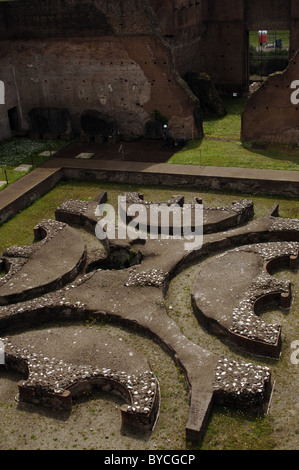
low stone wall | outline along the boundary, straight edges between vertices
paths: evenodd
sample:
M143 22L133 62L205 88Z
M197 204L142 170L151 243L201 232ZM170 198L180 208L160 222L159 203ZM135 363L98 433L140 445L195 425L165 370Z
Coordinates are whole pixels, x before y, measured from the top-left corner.
M19 401L65 410L72 409L72 399L97 387L103 391L121 396L128 404L122 405L121 410L122 418L124 423L140 429L153 429L156 421L159 409L159 385L157 379L151 371L145 371L137 376L128 374L124 371L113 371L108 368L99 369L89 366L76 366L63 361L30 352L26 349L16 347L7 337L2 339L5 349L5 368L19 371L27 376L26 380L20 381L18 385L19 391Z
M46 194L62 179L69 180L104 181L118 183L139 184L144 185L177 186L180 188L188 188L192 187L201 190L232 191L255 194L259 194L294 197L298 197L299 191L299 181L285 179L273 180L267 178L263 179L258 179L221 175L197 174L190 169L190 174L173 173L171 167L169 173L133 170L109 170L93 168L80 168L72 167L63 167L54 169L50 175L45 172L45 178L41 177L39 181L13 200L0 209L0 225L17 213L30 205L33 201ZM16 190L21 183L17 182Z
M102 169L96 170L77 168L64 168L64 175L66 179L101 181L120 183L148 185L171 186L175 185L179 188L187 188L194 187L200 190L233 191L245 193L297 197L299 193L299 181L293 181L280 179L279 182L275 179L262 178L256 179L250 177L246 178L246 168L242 176L234 177L232 174L228 176L219 174L219 169L215 170L215 174L208 174L204 170L200 176L193 171L192 166L190 166L190 174L175 173L170 169L169 173L161 172L126 170L106 170Z
M35 239L40 241L31 245L22 247L14 246L7 249L3 254L3 259L8 269L7 274L0 278L0 305L5 305L18 302L25 301L31 298L36 297L52 290L60 288L75 279L82 270L86 260L86 248L84 243L67 224L61 222L50 220L44 220L34 228ZM69 244L68 257L60 264L62 254L61 246ZM50 256L54 263L54 266L48 265L48 269L44 269L42 260L46 260Z
M41 175L36 181L34 180L29 184L27 188L25 183L27 179L31 179L33 177L30 173L14 183L16 190L16 196L1 209L0 210L0 225L20 211L31 205L35 200L48 193L63 177L63 173L62 169L54 169L52 172L46 171L44 177L41 168L34 171L39 171ZM24 185L24 192L18 192L18 187ZM4 190L10 189L12 187L9 187Z

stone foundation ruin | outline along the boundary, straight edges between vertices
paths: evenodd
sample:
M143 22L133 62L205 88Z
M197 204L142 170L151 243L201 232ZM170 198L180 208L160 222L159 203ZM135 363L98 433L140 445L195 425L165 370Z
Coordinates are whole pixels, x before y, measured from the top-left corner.
M7 272L0 280L0 335L5 346L5 363L1 367L20 371L25 377L18 384L18 400L63 410L70 409L77 396L97 388L109 393L117 393L124 401L121 411L123 424L135 427L140 430L152 430L159 417L160 399L159 382L150 369L135 373L111 368L108 357L105 367L69 363L19 345L15 331L27 331L53 321L57 324L82 321L92 316L103 321L125 326L131 330L141 332L162 346L171 356L184 374L190 397L189 417L186 426L187 441L197 441L203 438L213 402L263 412L267 411L272 391L272 372L270 368L219 356L215 352L206 350L189 340L168 315L164 300L171 279L191 264L200 264L203 258L208 258L192 288L192 301L195 315L204 328L231 343L232 347L263 357L279 358L281 345L281 326L267 324L258 316L262 307L272 302L287 310L291 301L290 285L271 276L274 267L287 265L291 269L297 269L299 248L299 221L295 219L280 219L277 205L264 217L255 219L252 201L241 201L225 207L204 207L204 241L201 249L189 252L184 249L182 240L108 240L96 250L84 241L75 227L81 227L92 237L97 222L96 209L100 201L107 201L107 193L103 192L91 202L68 200L56 209L56 221L44 221L34 228L36 244L25 247L12 247L4 252L0 262ZM119 269L91 267L109 257L116 248L139 254L139 262ZM138 200L150 206L151 201L144 201L142 194L127 193L128 200ZM184 196L177 196L170 201L184 201ZM56 248L59 244L62 251L56 255ZM203 203L199 196L196 203ZM226 283L220 283L223 275Z

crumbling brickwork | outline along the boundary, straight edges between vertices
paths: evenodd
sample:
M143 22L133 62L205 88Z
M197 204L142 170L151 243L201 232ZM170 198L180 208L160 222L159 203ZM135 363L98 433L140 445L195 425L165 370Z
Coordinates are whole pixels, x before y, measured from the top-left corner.
M118 0L111 2L105 1L51 0L44 3L22 0L0 6L0 32L2 56L0 60L1 68L14 70L16 82L8 79L6 83L7 105L2 110L2 120L9 107L18 106L22 130L29 130L31 126L28 114L32 108L67 108L71 119L71 131L81 132L81 116L86 110L93 109L98 110L104 119L115 122L119 133L144 135L145 126L155 109L167 118L176 135L189 138L202 135L201 123L197 110L198 100L180 78L174 67L170 48L160 34L156 18L147 1L133 0L128 1ZM3 127L2 136L8 133Z
M54 108L66 110L70 116L66 132L82 133L81 116L89 110L97 111L102 118L113 122L120 133L144 135L154 109L158 111L168 119L176 137L202 137L200 103L181 78L191 72L204 72L209 75L221 94L247 94L249 86L248 43L248 31L259 29L290 29L290 57L299 49L299 7L296 0L207 0L200 1L178 0L67 0L63 2L56 0L18 0L0 3L0 78L5 84L5 105L0 105L0 138L9 137L14 130L28 131L32 125L28 115L32 108ZM12 127L7 114L12 110L16 110L19 122Z
M247 102L245 110L242 116L242 131L241 133L243 141L257 141L269 143L276 142L286 144L298 144L299 140L299 90L299 58L297 54L290 63L287 69L283 72L278 72L270 76L250 98Z

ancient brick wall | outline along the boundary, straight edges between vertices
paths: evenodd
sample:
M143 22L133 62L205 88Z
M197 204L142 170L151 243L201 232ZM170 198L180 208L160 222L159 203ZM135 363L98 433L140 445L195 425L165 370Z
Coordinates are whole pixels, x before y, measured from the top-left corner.
M249 30L253 31L261 29L270 29L283 30L290 29L291 9L291 1L287 0L251 0L246 2L245 3L245 13L248 29Z
M6 67L6 60L10 61L15 71L22 127L26 130L30 129L29 111L35 107L45 107L66 108L71 116L72 129L76 132L81 132L80 119L83 112L90 109L99 111L103 118L115 121L120 133L143 134L146 123L155 109L168 118L171 125L177 136L189 137L202 135L200 118L194 119L198 101L180 78L175 69L170 48L161 37L155 16L147 1L135 0L98 1L88 0L69 0L62 2L58 0L36 1L23 0L0 5L0 31L1 45L9 51L9 55L0 60L0 70ZM16 96L16 91L9 82L6 91L11 97Z
M291 32L290 39L290 54L293 56L299 48L299 4L297 0L291 0L291 9L290 28Z
M115 120L121 133L129 133L142 134L146 123L154 109L159 109L161 113L169 118L170 124L181 132L186 132L190 137L194 124L193 115L194 99L178 82L169 65L168 48L162 45L159 39L147 35L141 42L124 37L121 42L115 36L99 40L95 39L54 39L40 42L36 41L16 42L11 50L11 57L16 71L19 94L21 98L21 107L23 118L23 128L29 129L28 111L36 107L46 107L67 108L70 114L74 131L80 132L80 119L83 112L89 109L96 109L101 113L104 119Z
M11 131L9 123L8 115L8 111L13 108L19 108L19 96L17 92L16 85L16 73L14 68L10 61L10 49L9 45L1 44L0 53L0 78L4 85L4 104L0 104L0 138L9 138L11 135Z
M0 39L28 39L56 37L100 37L119 34L144 34L151 33L156 25L156 21L147 1L137 0L41 0L18 0L11 2L0 3Z
M5 81L7 105L0 107L0 138L10 133L6 110L17 107L22 126L26 131L30 126L27 113L34 107L68 108L74 131L80 132L80 116L88 109L97 110L105 118L114 120L122 133L142 133L148 120L155 109L168 118L176 133L185 137L200 136L202 131L196 100L181 78L188 72L204 72L209 74L221 93L230 95L236 92L243 95L248 92L248 30L262 29L291 29L290 54L294 55L299 48L299 6L297 0L110 0L20 0L11 2L0 2L0 39L1 43L0 62L1 80Z
M204 18L205 32L202 39L202 67L204 71L210 75L218 88L224 94L231 94L236 92L242 95L246 91L248 86L247 51L248 51L245 19L244 0L213 0L205 3L204 13Z
M189 71L198 72L202 71L201 64L201 40L203 32L202 14L203 6L203 2L197 1L190 2L189 0L150 0L151 7L156 15L163 35L171 47L177 71L183 76Z
M272 75L268 79L249 99L242 117L242 131L241 133L243 141L259 141L271 143L276 142L290 144L298 144L299 140L299 55L297 53L286 70Z

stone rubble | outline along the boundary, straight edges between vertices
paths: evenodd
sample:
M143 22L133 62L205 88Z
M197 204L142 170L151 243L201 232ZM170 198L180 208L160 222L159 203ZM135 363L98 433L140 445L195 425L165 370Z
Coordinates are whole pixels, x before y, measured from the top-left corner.
M109 383L113 389L113 383L116 382L125 388L130 397L130 404L126 411L146 415L151 413L158 391L158 383L154 373L148 370L138 375L127 374L125 371L114 371L109 368L97 368L86 365L79 366L67 363L62 360L48 357L42 354L38 354L27 349L17 347L7 338L0 338L4 345L5 353L5 363L8 368L12 363L14 368L20 366L23 370L25 365L28 370L28 378L22 382L22 387L38 389L46 395L50 394L59 395L67 390L71 390L74 385L80 383L96 382L97 378L105 391Z
M241 201L237 201L233 203L230 205L225 206L205 207L206 212L207 211L224 211L236 213L240 213L249 208L249 209L253 209L253 202L250 200L243 200Z
M144 271L140 271L135 268L132 268L128 279L125 284L127 287L138 286L147 286L160 287L164 282L168 274L168 273L160 269L153 269Z
M246 292L245 296L237 307L233 311L233 321L230 330L234 333L250 339L274 345L278 343L281 328L279 324L269 324L259 319L254 310L254 304L256 300L262 296L272 293L274 289L286 293L290 292L288 288L289 284L277 280L277 284L270 276L263 274L258 277L254 282L250 290Z
M265 272L254 279L250 289L245 294L238 307L233 310L233 322L230 330L234 333L254 340L261 341L271 344L277 344L280 333L280 325L276 324L267 324L258 318L254 311L254 305L257 299L269 294L276 292L288 294L290 291L290 282L277 279ZM266 262L285 255L292 256L297 256L299 249L299 243L293 242L270 242L244 246L231 251L251 251L259 254L263 259Z
M299 251L299 243L295 242L285 242L281 241L279 242L275 242L259 243L251 245L247 245L239 248L234 249L233 251L241 251L254 252L259 254L264 260L264 261L268 261L272 259L278 258L285 255L292 256L290 255L297 256Z
M271 377L271 369L265 366L255 365L251 363L240 362L222 357L218 362L215 373L214 392L219 395L223 399L227 398L236 402L243 402L248 407L262 406L267 400L268 391Z
M165 205L169 206L175 204L182 206L184 202L184 196L180 195L176 195L174 196L170 199L166 201L161 203L157 203L150 201L145 201L143 198L143 194L136 192L125 192L121 197L123 202L125 202L128 204L140 204L147 205L147 206L152 204Z
M70 200L66 201L60 205L58 209L60 212L64 212L69 214L80 215L85 214L87 211L90 202L70 199Z
M24 302L21 302L0 307L0 321L9 317L12 318L20 313L28 313L30 316L30 312L34 312L40 309L48 308L52 308L67 307L74 308L83 312L86 307L84 303L79 301L74 305L66 300L66 294L70 289L74 289L82 284L88 279L93 276L94 272L90 272L80 277L60 290L46 294L40 297L35 298Z
M286 231L284 230L290 231L294 231L298 232L299 230L299 220L297 219L289 219L291 218L285 219L277 217L271 217L272 224L271 225L270 231Z

